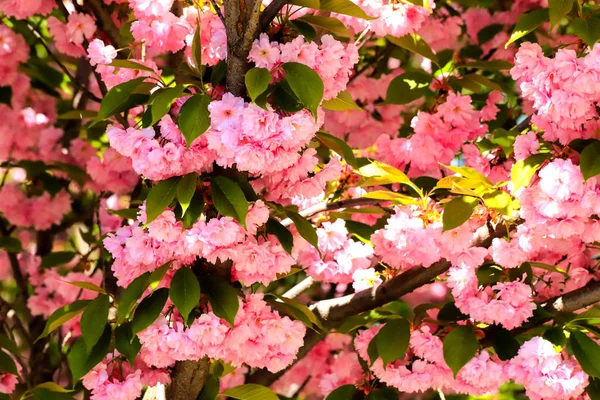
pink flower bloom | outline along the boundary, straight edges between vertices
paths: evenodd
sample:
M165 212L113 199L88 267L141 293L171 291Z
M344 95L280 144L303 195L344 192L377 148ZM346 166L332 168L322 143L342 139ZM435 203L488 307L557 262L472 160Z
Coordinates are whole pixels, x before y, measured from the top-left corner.
M90 44L88 48L88 56L90 60L91 65L104 64L109 64L116 58L117 54L116 49L111 45L106 46L102 40L98 39L94 39Z

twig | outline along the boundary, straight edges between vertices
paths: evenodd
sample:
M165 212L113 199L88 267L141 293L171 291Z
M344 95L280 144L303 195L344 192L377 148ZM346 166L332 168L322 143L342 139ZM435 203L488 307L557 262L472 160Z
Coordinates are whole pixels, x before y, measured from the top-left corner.
M69 79L78 89L83 91L87 93L88 98L100 104L101 99L94 95L86 86L81 84L71 73L68 69L52 51L46 43L41 34L36 27L32 25L29 21L26 21L31 31L38 40L42 45L50 56L56 63Z
M262 31L267 31L270 24L279 13L286 4L288 4L288 0L274 0L265 8L260 17L260 24Z
M222 13L219 6L217 4L215 0L211 0L211 4L212 4L214 8L216 13L223 24L224 26L225 24L225 18Z
M386 200L373 199L369 198L354 198L352 199L341 200L337 201L328 203L320 203L316 205L310 207L306 209L299 213L302 216L307 218L324 211L330 211L345 208L353 207L363 205L373 205L378 204ZM288 218L280 222L285 226L289 226L293 224L292 220Z
M284 293L282 297L288 298L290 299L294 299L298 297L303 293L312 287L316 283L313 278L308 277Z

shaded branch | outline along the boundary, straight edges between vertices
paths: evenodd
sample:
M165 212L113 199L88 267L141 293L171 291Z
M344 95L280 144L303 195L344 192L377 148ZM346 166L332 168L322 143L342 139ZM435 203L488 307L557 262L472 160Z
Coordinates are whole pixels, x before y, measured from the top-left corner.
M589 283L585 286L557 297L546 302L545 310L549 312L572 312L591 305L600 302L600 281L594 281Z
M127 58L129 55L129 50L122 41L120 30L113 21L112 16L106 5L100 0L86 0L85 5L89 7L97 19L97 24L100 30L102 30L108 37L114 46L118 49L122 49L118 54L118 58Z
M176 362L172 375L172 381L167 391L167 400L184 400L197 399L204 387L205 381L209 374L210 367L208 358L204 358L198 361L190 360L180 361Z
M349 199L326 203L320 203L313 206L309 207L301 212L300 211L300 215L307 218L324 211L330 211L364 205L375 205L389 200L385 200L366 198L352 198L354 199ZM289 226L293 224L292 220L288 218L280 222L285 226Z
M260 17L260 24L262 31L267 31L270 24L275 18L286 4L288 4L288 0L273 0L263 11Z

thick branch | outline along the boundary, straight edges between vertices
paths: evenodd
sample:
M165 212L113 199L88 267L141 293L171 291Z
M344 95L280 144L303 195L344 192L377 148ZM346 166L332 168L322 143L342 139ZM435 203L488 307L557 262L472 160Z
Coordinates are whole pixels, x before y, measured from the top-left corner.
M427 268L420 267L411 269L385 282L378 286L339 298L330 299L319 301L310 307L316 315L328 323L341 321L346 318L384 305L401 297L430 282L437 277L450 269L451 263L446 260L441 260ZM483 247L489 247L493 238L502 237L507 233L504 224L500 224L497 228L490 232L487 226L483 226L478 232L478 236L473 242L472 246Z
M267 31L270 24L286 4L288 4L288 0L274 0L265 8L260 17L260 24L262 31Z
M249 67L247 58L253 42L258 36L260 29L259 19L261 2L260 0L224 0L225 22L228 49L226 82L228 91L236 96L243 96L245 92L244 76Z
M178 361L175 365L172 376L172 381L167 393L167 400L182 400L197 399L204 387L205 381L209 373L209 361L207 357L197 361L192 360Z
M548 301L545 310L551 312L572 312L591 305L600 302L600 281L594 281L581 288L562 295Z

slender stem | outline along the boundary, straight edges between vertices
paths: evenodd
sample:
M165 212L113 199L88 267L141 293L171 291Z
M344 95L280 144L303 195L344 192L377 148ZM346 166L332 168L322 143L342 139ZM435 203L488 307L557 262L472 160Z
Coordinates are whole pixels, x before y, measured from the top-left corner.
M364 205L376 205L382 202L385 202L385 200L374 199L368 198L352 198L354 199L349 199L332 202L327 203L327 202L317 204L306 209L301 212L300 211L300 215L307 218L324 211L330 211L339 209L352 207ZM280 222L285 226L289 226L293 224L292 220L288 218Z

